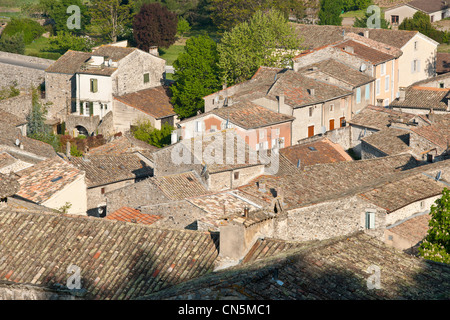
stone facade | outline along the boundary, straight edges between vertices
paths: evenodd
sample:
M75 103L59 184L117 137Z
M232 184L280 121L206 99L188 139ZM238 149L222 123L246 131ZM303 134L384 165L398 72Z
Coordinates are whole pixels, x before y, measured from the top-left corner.
M87 189L87 203L88 215L98 216L99 214L98 208L104 208L107 203L107 198L106 193L128 186L134 183L134 180L124 180L126 181L121 181L102 186L94 187Z
M45 75L45 85L46 101L52 103L48 114L48 118L61 117L63 121L68 113L69 114L73 110L75 94L75 88L76 84L75 79L75 75L71 74L57 73L51 73L47 72Z
M387 154L379 150L365 141L361 141L361 159L365 160L370 159L387 156Z
M31 93L26 93L18 96L2 100L0 100L0 109L4 110L21 118L26 118L30 111L32 107L32 97Z

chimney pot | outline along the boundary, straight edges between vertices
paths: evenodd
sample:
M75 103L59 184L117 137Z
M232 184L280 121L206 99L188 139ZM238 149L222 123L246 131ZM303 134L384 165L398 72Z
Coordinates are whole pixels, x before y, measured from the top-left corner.
M149 49L149 53L155 56L159 56L158 47L159 46L150 46Z

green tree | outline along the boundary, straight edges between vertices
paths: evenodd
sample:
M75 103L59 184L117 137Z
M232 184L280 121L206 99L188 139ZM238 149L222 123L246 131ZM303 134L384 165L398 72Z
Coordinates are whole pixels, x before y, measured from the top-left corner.
M449 41L449 37L448 32L446 32L435 29L431 23L430 18L427 14L423 13L424 12L417 11L412 18L405 18L399 26L398 28L401 30L416 30L440 43L445 43Z
M95 28L99 29L102 36L109 41L116 42L119 36L125 32L126 26L131 23L133 16L134 5L132 0L91 0L90 12L91 16L91 23Z
M366 13L365 12L365 16L361 18L356 18L354 22L354 27L367 28L367 21L371 15L372 14ZM386 19L382 18L380 18L380 25L381 29L390 29L390 25L388 21Z
M219 53L219 66L222 76L222 81L230 85L250 79L260 66L277 67L285 67L290 65L292 59L296 52L300 47L301 41L297 35L293 26L289 22L282 13L276 10L271 10L266 13L259 11L254 14L248 23L244 22L238 25L228 32L225 32L217 49Z
M189 32L191 28L189 23L185 18L181 17L178 18L177 27L177 34L182 37L188 32Z
M183 51L174 63L175 72L174 76L175 84L171 86L172 96L171 102L173 103L175 111L181 119L196 115L199 110L204 111L204 102L203 97L217 91L221 87L219 75L217 45L211 38L205 35L189 38Z
M1 51L20 54L25 54L25 43L23 37L23 32L21 32L10 36L3 34L0 38L0 51Z
M30 113L26 117L27 123L27 136L34 139L50 144L56 150L54 151L59 151L59 141L58 137L53 134L51 130L51 127L46 124L45 123L47 112L47 105L42 105L39 99L39 94L37 89L33 89L32 94L32 107Z
M431 206L430 214L431 218L429 222L429 229L426 237L419 247L419 253L423 258L434 261L450 264L450 191L445 187L441 197L435 201L435 204Z
M87 37L82 36L78 36L65 31L62 31L57 34L59 35L49 38L49 44L48 51L57 52L63 54L67 51L70 50L89 52L95 44L94 41Z
M171 144L171 134L174 129L173 127L166 123L162 125L160 130L153 127L149 120L139 120L136 125L136 126L133 130L133 134L135 138L148 143L149 144L161 148Z
M47 16L52 20L53 33L57 34L60 32L68 32L76 34L81 34L85 32L86 28L90 23L90 17L88 13L88 7L80 0L40 0L38 8ZM67 26L67 19L70 17L71 13L67 13L67 8L72 5L77 5L80 9L81 20L80 23L80 29L69 29Z
M320 9L318 14L319 20L319 25L342 25L342 20L341 14L343 6L342 0L320 0Z
M6 35L7 36L12 36L22 32L23 36L23 40L25 44L30 44L34 40L40 37L46 30L37 22L31 19L27 18L12 18L5 28L2 33L2 37Z

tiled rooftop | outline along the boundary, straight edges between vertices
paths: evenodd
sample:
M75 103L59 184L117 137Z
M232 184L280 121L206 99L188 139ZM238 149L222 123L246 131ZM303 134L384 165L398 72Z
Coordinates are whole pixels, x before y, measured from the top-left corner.
M23 118L20 118L17 116L4 110L1 110L0 108L0 123L6 123L14 127L22 125L27 124L27 120Z
M113 98L129 106L137 109L152 116L156 119L160 119L165 117L172 116L176 115L176 114L170 101L171 98L167 87L160 86L159 87L151 88L138 91L119 96Z
M349 236L316 242L288 250L263 259L215 272L151 295L140 297L140 299L225 299L229 298L259 300L388 300L450 299L450 266L436 263L414 257L386 245L380 241L363 233L359 233ZM374 284L369 277L373 275L377 267L380 271L380 289L369 289L368 283Z
M61 190L76 180L84 176L84 173L72 165L63 160L57 156L46 160L45 160L29 168L16 172L19 177L20 189L17 195L31 201L39 204L51 198L56 192Z
M150 225L162 218L158 215L154 215L142 213L139 210L127 207L122 207L115 211L105 217L106 219L122 221Z
M129 131L122 134L121 136L113 138L113 140L108 142L105 144L98 147L92 148L89 151L88 155L108 155L106 154L114 155L131 152L138 151L156 151L158 148L138 139L134 138Z
M448 109L448 96L450 89L446 89L423 87L416 86L414 87L408 87L405 91L405 99L401 102L398 97L392 101L390 105L392 107L401 108L424 109L432 109L436 110L445 111Z
M372 47L362 44L359 42L350 39L339 43L340 44L332 45L335 47L345 51L347 47L351 47L353 50L351 54L356 56L375 65L377 65L395 58L395 56L376 49Z
M450 139L450 126L449 128L450 121L436 121L431 125L427 126L423 126L411 129L411 131L423 137L434 144L446 150L448 148Z
M7 175L3 174L0 173L0 199L7 197L9 197L15 194L19 191L20 187L20 185L18 181L12 176Z
M429 227L429 222L431 218L430 214L423 214L416 216L406 220L399 224L397 224L387 229L391 232L400 236L404 239L408 240L412 243L416 244L422 241L426 237Z
M204 184L200 181L200 177L193 171L189 172L164 176L152 178L154 182L163 193L169 198L173 200L180 200L201 195L208 194L209 192L206 188Z
M242 101L227 107L223 107L212 110L212 113L244 129L254 129L292 121L296 118L281 113L275 112L255 104L249 101Z
M433 13L450 8L446 1L438 0L414 0L409 2L408 3L407 5L420 10L426 13Z
M394 121L398 121L401 119L406 122L412 120L415 116L414 114L397 111L382 107L369 105L363 109L352 118L349 122L351 125L355 125L360 126L378 130L382 130L386 128Z
M361 139L361 140L382 152L386 155L394 155L407 152L410 150L409 143L409 131L400 129L390 128L385 128L368 136Z
M53 288L66 288L70 274L66 271L71 264L80 268L82 290L86 291L84 298L98 300L118 300L131 299L161 290L190 279L201 276L211 271L218 254L218 238L216 234L183 230L158 229L151 226L97 218L45 213L16 213L9 210L2 210L0 217L0 256L4 258L0 265L0 279L18 283L25 283Z
M86 172L86 179L88 187L94 187L104 185L121 181L148 177L153 174L153 168L152 168L134 153L121 153L123 154L111 155L91 155L84 157L70 157L69 162L79 169Z
M343 149L340 145L332 142L326 138L321 138L323 139L309 143L293 145L279 150L280 154L288 159L293 165L297 166L299 159L300 161L300 169L302 169L306 166L318 164L329 163L341 161L352 161L352 159Z

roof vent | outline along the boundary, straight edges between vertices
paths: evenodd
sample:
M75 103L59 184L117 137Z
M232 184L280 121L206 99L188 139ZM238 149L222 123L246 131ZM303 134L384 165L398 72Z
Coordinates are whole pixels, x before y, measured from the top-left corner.
M55 182L61 180L62 178L62 176L58 176L58 177L51 180L51 182Z
M308 149L312 151L317 151L317 149L315 147L311 146L309 146Z

